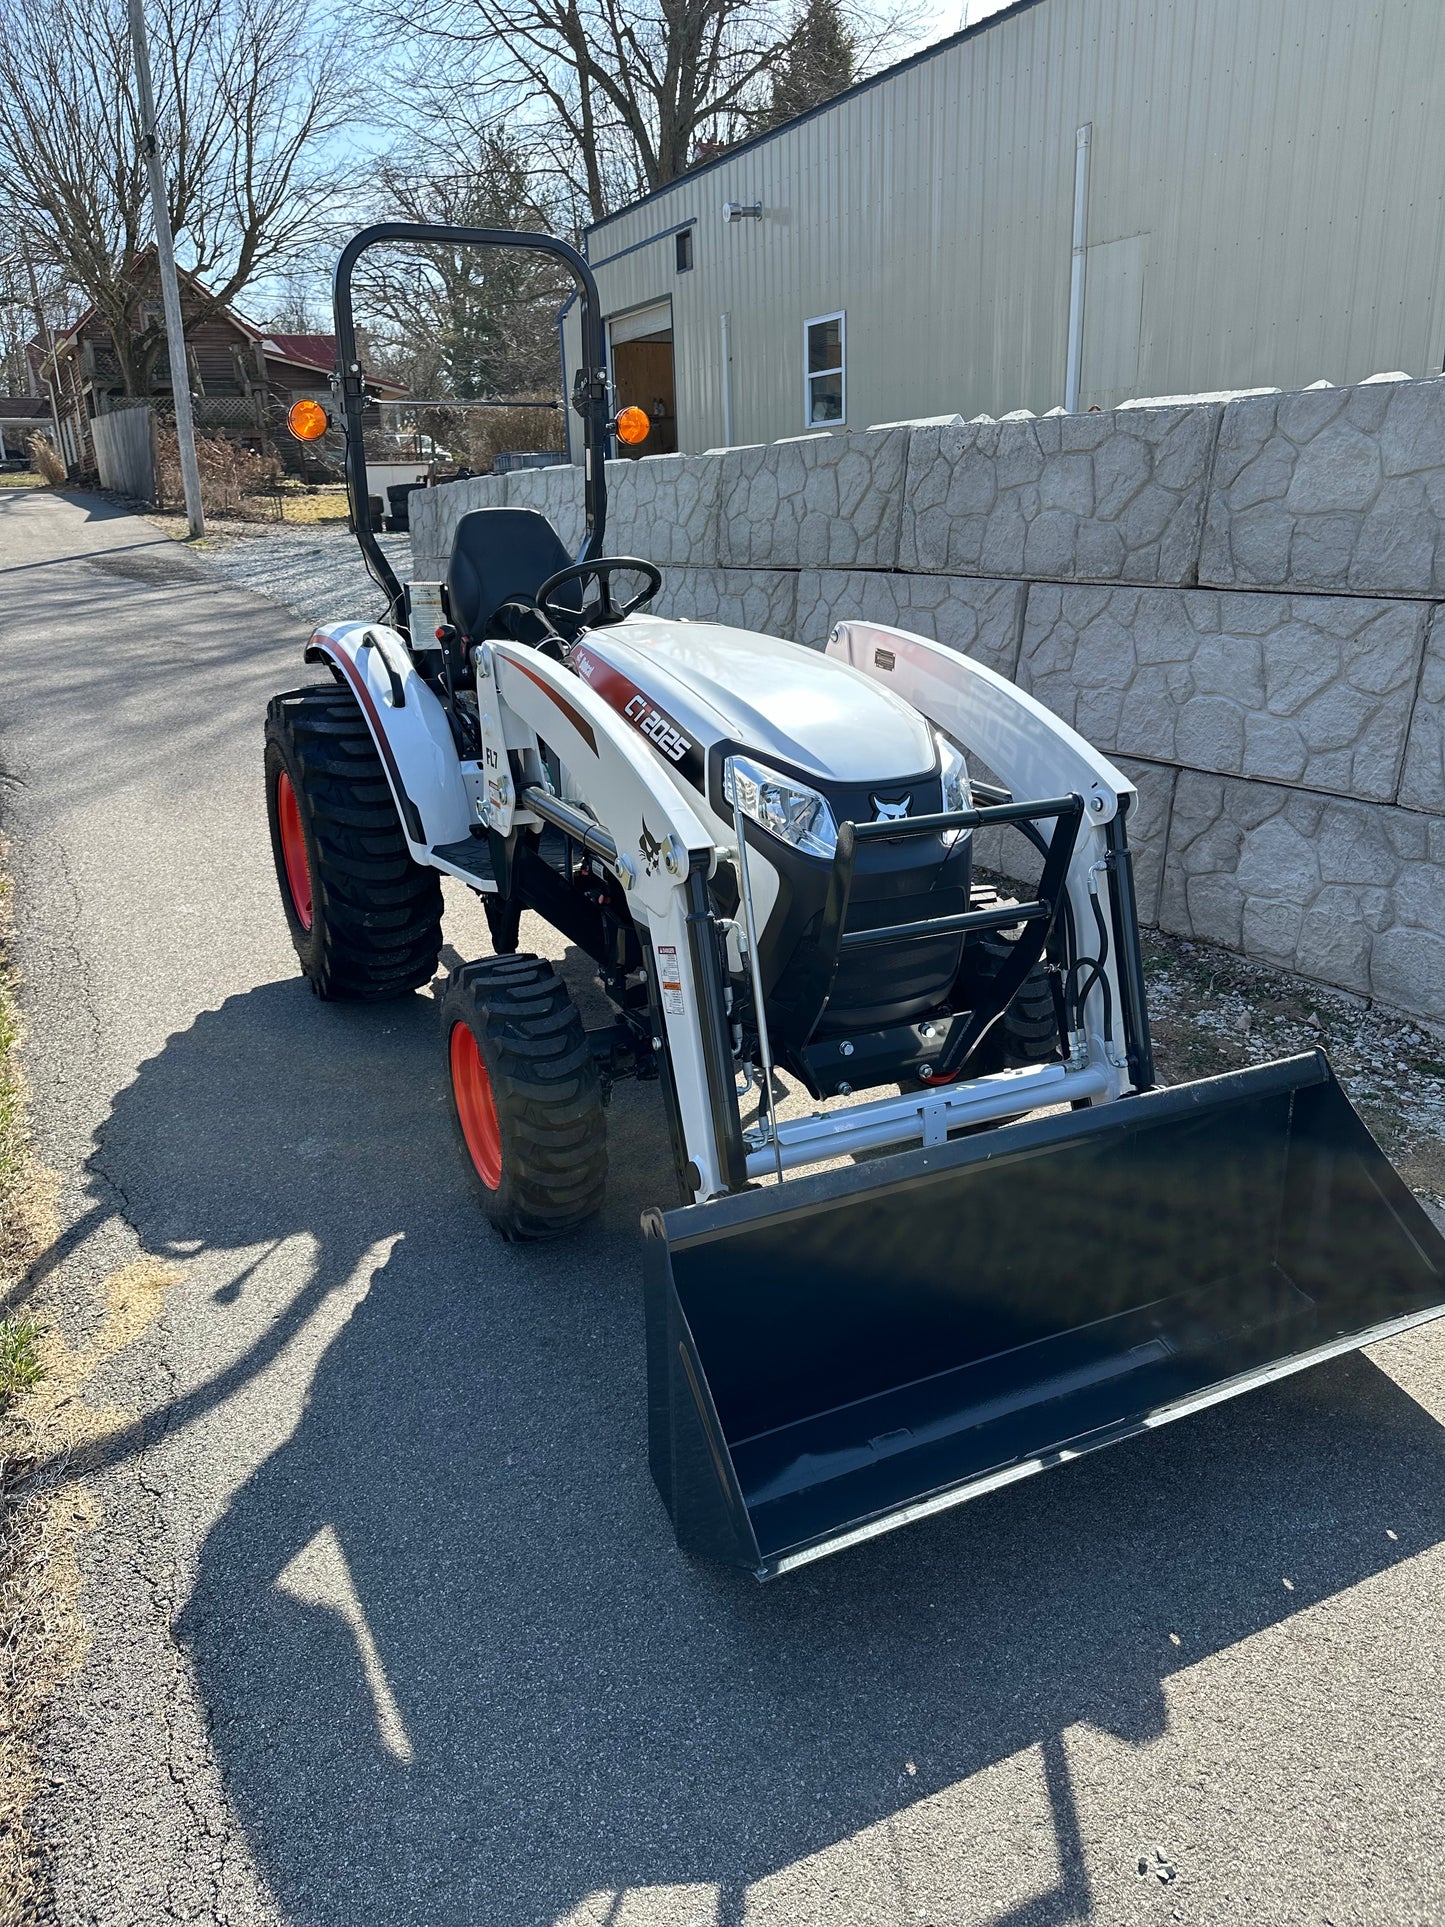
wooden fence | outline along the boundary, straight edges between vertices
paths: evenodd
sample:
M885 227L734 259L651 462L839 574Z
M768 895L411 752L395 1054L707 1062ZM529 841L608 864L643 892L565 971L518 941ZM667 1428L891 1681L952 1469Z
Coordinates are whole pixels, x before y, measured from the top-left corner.
M97 415L90 424L96 453L97 466L102 487L133 500L149 503L155 501L155 461L153 417L150 408L141 405Z

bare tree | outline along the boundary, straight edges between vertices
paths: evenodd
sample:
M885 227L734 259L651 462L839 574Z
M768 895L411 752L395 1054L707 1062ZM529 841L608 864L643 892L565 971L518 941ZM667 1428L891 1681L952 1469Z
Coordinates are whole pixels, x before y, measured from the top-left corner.
M780 0L415 0L408 19L423 56L412 76L444 118L509 124L514 134L524 127L536 167L553 164L582 220L600 218L622 199L669 184L699 159L747 133L770 99L770 77L794 39L797 22ZM907 0L889 12L858 0L855 51L860 67L895 43L914 16ZM433 78L441 51L448 77L440 86Z
M158 118L178 260L207 290L190 289L187 317L201 318L231 301L259 275L282 265L332 220L340 176L324 145L349 114L351 102L342 61L314 35L298 0L154 0L151 26ZM32 248L82 290L110 333L125 393L146 394L164 337L162 321L144 306L152 289L142 261L149 233L145 163L141 152L123 0L0 0L0 198L30 237Z
M358 307L365 314L373 347L415 393L459 399L474 399L554 388L558 378L557 312L571 285L565 271L546 257L521 251L414 246L374 250L364 257L356 278ZM491 134L440 152L433 141L423 150L400 150L382 162L377 173L379 209L386 218L459 226L552 231L557 219L555 206L535 181L521 149L501 135Z
M52 333L67 327L79 312L76 296L49 262L35 259L28 234L6 212L0 215L0 386L10 393L31 393L32 375L28 351L31 342L43 343Z
M314 260L298 260L273 279L276 287L268 313L256 317L269 329L282 333L330 333L334 321L325 283L325 271L334 259L335 247L329 246Z
M557 401L560 376L558 313L572 285L565 270L549 258L529 251L410 244L376 247L361 259L354 284L367 365L402 382L416 398L473 403L502 397ZM393 152L376 169L377 211L382 217L451 226L556 231L558 211L532 175L528 157L501 134L486 134L443 148L435 139ZM489 467L496 447L560 446L562 415L548 410L447 407L404 410L389 420L398 430L413 426L476 467Z
M29 393L29 375L25 345L36 332L38 323L23 263L18 254L7 250L4 237L0 233L0 390L12 394Z

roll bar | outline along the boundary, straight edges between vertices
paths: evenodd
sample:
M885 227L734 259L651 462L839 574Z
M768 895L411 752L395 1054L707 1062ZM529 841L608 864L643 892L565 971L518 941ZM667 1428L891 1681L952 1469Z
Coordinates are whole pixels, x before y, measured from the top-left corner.
M388 624L407 631L404 591L372 529L363 436L364 376L357 353L351 284L353 271L362 254L378 244L399 241L518 248L551 254L567 265L581 298L582 364L575 376L572 399L583 419L585 535L577 560L599 553L605 532L606 510L605 452L609 418L600 299L592 270L581 254L567 242L550 235L522 231L385 221L361 230L344 246L334 273L334 305L338 358L337 378L345 438L345 471L354 532L370 567L389 597Z

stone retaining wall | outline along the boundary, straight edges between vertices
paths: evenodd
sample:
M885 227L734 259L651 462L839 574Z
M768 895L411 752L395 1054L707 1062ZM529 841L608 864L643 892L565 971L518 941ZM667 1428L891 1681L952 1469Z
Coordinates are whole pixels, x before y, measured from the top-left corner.
M1142 915L1173 933L1208 940L1445 1024L1445 380L1433 379L1118 410L1104 415L928 424L792 439L767 446L609 464L609 553L648 555L666 571L658 612L766 629L821 648L832 621L857 616L910 628L975 656L1021 683L1119 762L1141 789L1136 825ZM582 535L581 471L562 467L449 485L411 499L417 577L441 577L455 522L469 507L506 503L542 508L574 551Z

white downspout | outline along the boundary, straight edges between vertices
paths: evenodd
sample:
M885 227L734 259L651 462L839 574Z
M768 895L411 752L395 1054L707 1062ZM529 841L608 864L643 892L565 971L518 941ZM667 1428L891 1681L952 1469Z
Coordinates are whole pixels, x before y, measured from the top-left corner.
M1073 228L1064 407L1068 413L1078 412L1081 380L1086 268L1088 197L1092 123L1088 123L1076 129Z
M722 366L722 407L723 419L722 444L729 447L733 445L733 412L730 334L730 313L724 310L719 316Z

